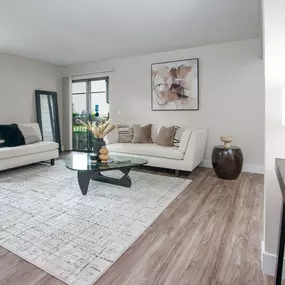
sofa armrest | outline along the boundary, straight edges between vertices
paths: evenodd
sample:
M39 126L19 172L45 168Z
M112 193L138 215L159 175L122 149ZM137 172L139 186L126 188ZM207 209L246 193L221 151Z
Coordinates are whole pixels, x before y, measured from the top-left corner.
M190 128L186 128L183 132L180 140L179 147L179 151L180 151L185 154L188 146L189 141L191 136L192 130Z
M184 158L185 163L189 163L190 171L194 170L197 166L203 162L205 153L207 138L207 133L206 129L198 129L196 130L191 130L191 133L188 142Z

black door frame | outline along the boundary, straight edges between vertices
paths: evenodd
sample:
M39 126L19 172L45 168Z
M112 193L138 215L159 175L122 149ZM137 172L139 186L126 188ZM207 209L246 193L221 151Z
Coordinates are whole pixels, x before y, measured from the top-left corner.
M76 94L86 94L86 107L88 120L91 120L91 115L92 117L91 110L92 106L91 105L91 94L92 96L91 87L91 83L92 81L96 81L105 80L106 82L106 102L109 103L109 76L105 76L103 77L96 77L84 79L72 80L72 83L76 83L85 82L86 84L86 93L73 93ZM91 133L87 131L87 150L75 149L73 145L74 138L73 125L73 121L72 124L72 150L76 151L85 152L91 152L92 150L92 137Z

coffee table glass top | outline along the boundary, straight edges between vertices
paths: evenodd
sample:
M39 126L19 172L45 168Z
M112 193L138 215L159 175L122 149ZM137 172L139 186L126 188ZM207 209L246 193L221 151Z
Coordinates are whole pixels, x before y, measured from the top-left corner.
M144 159L132 157L125 156L111 155L110 156L114 161L110 163L104 164L99 164L101 163L96 164L92 163L91 164L90 153L74 153L73 155L69 157L66 161L66 167L72 170L80 171L95 170L100 170L105 171L103 170L119 169L125 167L131 167L146 164L148 161Z

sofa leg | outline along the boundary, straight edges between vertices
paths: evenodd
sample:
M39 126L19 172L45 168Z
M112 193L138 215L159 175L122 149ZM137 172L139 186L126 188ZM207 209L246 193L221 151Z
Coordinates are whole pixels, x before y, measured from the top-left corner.
M180 175L180 171L179 170L175 170L175 176L179 177Z
M55 159L51 159L50 163L52 167L53 166L55 165Z

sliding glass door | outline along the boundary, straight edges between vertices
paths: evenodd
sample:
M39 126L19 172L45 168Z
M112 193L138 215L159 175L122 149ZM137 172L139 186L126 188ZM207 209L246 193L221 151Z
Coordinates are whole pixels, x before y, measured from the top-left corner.
M85 151L89 152L92 151L92 135L88 132L86 128L79 124L77 121L79 119L85 122L90 121L96 123L102 120L105 120L109 118L109 95L108 97L109 82L108 77L103 77L105 78L101 78L78 80L74 80L72 83L72 92L73 126L73 150L81 151Z

